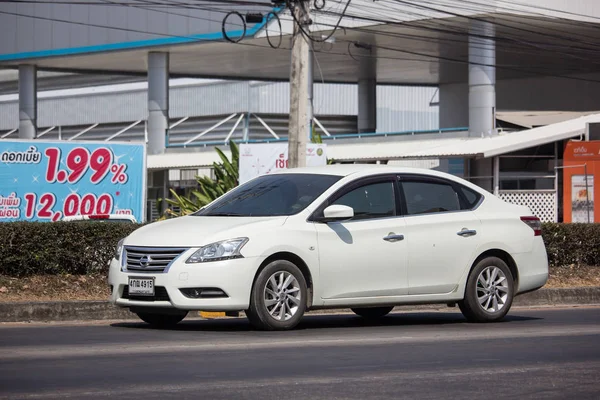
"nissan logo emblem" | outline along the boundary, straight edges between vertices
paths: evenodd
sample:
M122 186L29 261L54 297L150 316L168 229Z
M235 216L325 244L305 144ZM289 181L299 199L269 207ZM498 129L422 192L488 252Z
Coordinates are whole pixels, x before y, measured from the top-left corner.
M152 260L151 256L145 255L141 257L139 261L140 266L145 267L146 267L149 265Z

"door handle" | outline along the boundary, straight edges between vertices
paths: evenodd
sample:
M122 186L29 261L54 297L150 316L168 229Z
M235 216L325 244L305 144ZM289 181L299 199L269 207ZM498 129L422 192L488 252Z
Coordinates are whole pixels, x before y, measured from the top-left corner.
M457 232L457 235L465 237L468 237L473 236L477 234L476 230L472 230L465 228L464 227L461 231Z
M391 242L394 242L404 240L404 235L400 234L395 234L391 232L388 235L383 238L383 240Z

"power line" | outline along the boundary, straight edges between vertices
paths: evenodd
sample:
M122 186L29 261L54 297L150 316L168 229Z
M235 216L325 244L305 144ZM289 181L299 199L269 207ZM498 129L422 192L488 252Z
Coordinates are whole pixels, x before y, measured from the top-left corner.
M588 56L590 51L598 53L598 48L591 49L584 47L573 46L571 42L569 46L563 46L541 42L529 41L509 36L505 37L501 37L497 35L495 37L475 34L464 30L457 30L453 28L442 28L419 25L414 25L416 23L400 22L374 18L361 15L345 14L349 17L367 20L371 22L386 23L392 25L396 25L408 27L414 29L420 29L439 33L443 33L453 35L457 35L460 37L479 37L485 39L490 39L499 42L511 42L510 50L514 52L514 44L518 44L530 49L533 48L540 51L550 51L554 52L559 51L568 56L582 60L590 60ZM360 31L365 31L365 29L359 27L350 29ZM435 40L446 41L449 39L439 37ZM572 52L571 49L580 50L582 54ZM371 30L371 34L378 34L379 32ZM420 37L425 40L431 40L431 38L425 37ZM420 39L416 35L414 39ZM383 35L390 33L380 33ZM539 32L534 32L539 35Z
M465 64L469 64L485 66L492 66L499 70L505 70L519 72L533 75L550 76L587 82L600 83L600 81L591 79L567 76L543 72L518 67L501 65L492 65L473 63L466 60L430 54L385 46L381 46L373 45L373 47L392 52L397 52L419 57L419 58L394 57L381 55L371 56L360 55L359 58L367 58L422 62L427 62L442 61ZM69 23L71 24L96 27L100 28L113 29L149 35L178 38L187 39L191 42L202 42L203 40L188 36L175 35L125 28L65 20L54 18L43 17L25 14L0 11L0 14L15 15L29 18ZM320 50L313 47L314 52L326 54L345 56L356 58L350 51L346 53ZM269 48L271 47L254 43L240 42L239 45L253 46L260 48ZM355 44L355 41L340 39L336 39L351 44ZM286 47L280 47L279 50L290 50ZM383 34L375 31L374 34ZM211 20L215 22L222 22L220 21ZM362 28L351 28L354 29L364 29Z
M409 1L401 0L387 0L397 3L415 7L426 10L431 11L437 12L456 17L460 17L472 21L487 22L496 26L508 28L524 32L531 33L539 35L539 32L531 30L526 28L516 27L494 21L490 21L484 18L465 15L463 15L453 12L434 7L427 6L422 4L428 2L425 0L418 4L415 4ZM563 35L555 35L543 34L546 36L557 39L563 39L566 37ZM528 43L525 40L524 43Z
M212 4L210 3L232 6L252 6L273 8L270 2L265 2L246 0L197 0L193 2L176 2L181 6L190 6L194 7L204 3ZM105 2L99 1L67 0L0 0L0 3L29 4L43 4L52 5L56 4L63 5L84 5L101 6L106 5ZM163 1L155 1L157 7L179 7L174 1ZM126 6L133 4L130 2L122 2L115 2L115 4Z

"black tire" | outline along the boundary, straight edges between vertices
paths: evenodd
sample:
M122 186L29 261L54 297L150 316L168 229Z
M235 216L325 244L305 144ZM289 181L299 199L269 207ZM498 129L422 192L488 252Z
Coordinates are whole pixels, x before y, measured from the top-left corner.
M351 310L356 314L366 319L373 320L379 319L387 315L393 310L394 306L389 306L385 307L361 308L352 308Z
M246 315L250 322L256 329L263 330L286 330L293 329L300 321L306 309L307 299L307 287L305 279L299 268L291 262L284 260L277 260L268 264L258 275L254 283L252 290L249 309L246 311ZM267 287L269 283L269 288L273 287L273 283L268 281L276 274L275 283L278 283L277 279L282 276L281 272L286 278L291 275L296 280L293 284L291 283L282 291L279 298L268 299L276 302L271 305L266 305ZM292 294L294 298L298 303L297 305L285 294L285 290L293 290ZM274 307L270 310L274 312L275 316L270 314L268 307ZM289 287L296 284L298 290L294 287ZM299 298L295 295L299 290ZM290 307L289 304L293 305L294 310Z
M186 316L187 312L183 314L166 314L154 313L140 312L136 312L137 316L143 321L149 324L153 327L158 328L168 328L173 327L183 320Z
M471 322L493 322L498 321L505 317L511 307L514 295L514 278L508 266L502 259L495 257L488 257L478 262L472 270L469 275L465 291L464 299L458 302L461 311L466 318ZM481 273L490 267L492 269L497 268L504 274L505 282L494 287L502 286L503 289L491 289L480 284L478 287L478 281ZM501 303L500 298L506 292L506 297L501 307L496 310L490 310L489 307L493 307L493 302L494 296L499 306ZM491 297L488 309L478 301L479 293L484 300ZM485 275L483 278L485 282Z

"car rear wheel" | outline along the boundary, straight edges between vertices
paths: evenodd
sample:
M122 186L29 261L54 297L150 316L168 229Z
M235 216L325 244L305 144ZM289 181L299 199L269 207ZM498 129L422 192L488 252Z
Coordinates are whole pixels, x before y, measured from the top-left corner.
M392 311L394 307L389 306L385 307L361 308L352 308L351 310L356 314L364 318L369 319L378 319L384 317Z
M251 295L250 307L246 312L248 319L255 328L263 330L285 330L294 328L299 322L305 311L306 307L307 291L306 282L300 269L294 263L284 260L276 260L267 265L259 274L254 283Z
M187 313L183 314L162 314L158 313L136 312L137 316L143 321L149 324L154 327L159 328L167 328L172 327L179 323L186 317Z
M514 293L514 280L511 271L505 262L499 258L495 257L488 257L478 262L471 272L468 279L464 299L458 303L463 314L470 322L491 322L501 320L508 312L512 304Z

